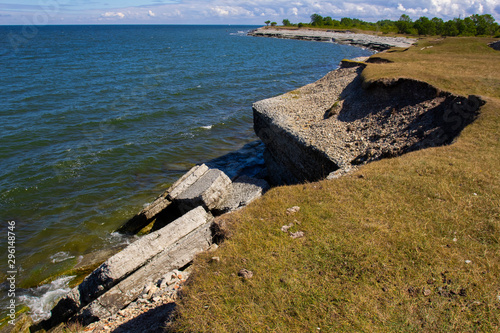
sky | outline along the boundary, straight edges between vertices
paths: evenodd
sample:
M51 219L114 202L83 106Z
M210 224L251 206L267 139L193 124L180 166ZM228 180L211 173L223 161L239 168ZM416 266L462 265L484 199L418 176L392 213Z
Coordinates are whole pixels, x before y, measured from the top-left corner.
M309 23L311 14L318 14L336 19L347 17L373 22L383 19L397 20L404 13L415 19L422 16L443 18L445 20L477 14L491 14L500 24L500 0L418 0L414 1L400 0L347 0L343 1L307 0L143 0L0 0L0 25L34 25L39 26L61 24L207 24L262 25L268 20L281 23L283 19L288 19L293 23Z

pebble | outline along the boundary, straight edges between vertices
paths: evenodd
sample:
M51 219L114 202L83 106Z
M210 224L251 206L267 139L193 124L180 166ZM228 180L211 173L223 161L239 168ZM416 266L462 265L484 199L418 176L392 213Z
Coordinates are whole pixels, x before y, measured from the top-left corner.
M238 272L238 276L242 277L244 279L249 279L253 277L253 272L246 269L242 269Z
M296 238L300 238L304 237L304 232L302 231L298 231L294 233L290 233L290 237L296 239Z
M121 326L143 314L156 308L166 304L173 303L177 300L178 294L189 275L188 271L180 271L176 270L165 275L155 283L149 282L144 286L142 295L136 301L129 304L126 308L119 311L114 315L91 324L84 328L84 332L93 332L114 331Z
M294 206L290 208L289 208L286 210L287 214L291 215L297 213L300 209L300 207L298 206Z

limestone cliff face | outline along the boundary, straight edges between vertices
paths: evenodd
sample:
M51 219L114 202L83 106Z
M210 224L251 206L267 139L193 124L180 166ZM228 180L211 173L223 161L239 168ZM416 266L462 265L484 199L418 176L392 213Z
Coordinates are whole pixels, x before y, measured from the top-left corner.
M440 90L424 82L408 79L380 81L367 85L361 79L362 66L347 68L341 68L328 74L318 81L286 94L258 102L253 105L255 133L260 137L267 147L265 157L271 181L276 184L291 184L317 180L327 177L335 177L366 163L383 158L396 156L415 150L452 143L461 130L476 118L483 101L477 96L462 97Z

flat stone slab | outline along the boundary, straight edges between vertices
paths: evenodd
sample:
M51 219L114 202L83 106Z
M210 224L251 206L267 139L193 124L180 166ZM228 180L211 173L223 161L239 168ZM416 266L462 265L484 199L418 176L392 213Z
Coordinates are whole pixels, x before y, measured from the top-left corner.
M347 31L321 30L297 29L285 29L259 28L254 31L249 33L250 36L307 40L329 42L333 42L341 44L345 44L364 47L379 51L388 49L394 47L409 47L417 41L416 39L401 37L391 37L372 35L359 33L355 33Z
M52 310L52 315L49 320L51 328L52 327L63 321L67 320L84 306L88 304L146 264L152 259L167 248L175 245L178 241L202 226L212 219L211 214L207 213L203 207L197 207L163 228L139 239L120 252L111 257L88 276L84 280L80 285L72 289L68 295L61 299L58 303Z
M184 175L175 182L167 191L168 195L167 196L169 200L174 200L180 194L187 190L195 183L204 175L210 170L205 164L204 164L193 167Z
M116 313L138 298L143 291L144 286L149 281L151 282L156 281L168 272L181 268L193 260L195 255L208 249L212 243L211 227L213 219L209 219L209 221L173 244L159 254L147 264L119 283L88 305L82 309L75 318L84 325L106 318Z
M216 211L217 215L236 210L242 208L263 195L271 186L264 180L246 176L241 176L233 181L228 195Z
M216 208L221 204L228 194L230 189L231 181L228 176L218 169L210 169L200 177L184 191L178 194L174 199L174 203L177 204L181 212L187 211L201 205L208 210L212 210Z
M150 204L128 221L121 227L117 231L121 233L130 234L135 234L152 222L155 219L164 211L169 207L175 197L187 189L209 170L208 166L202 164L194 167L181 177L164 192L159 196Z

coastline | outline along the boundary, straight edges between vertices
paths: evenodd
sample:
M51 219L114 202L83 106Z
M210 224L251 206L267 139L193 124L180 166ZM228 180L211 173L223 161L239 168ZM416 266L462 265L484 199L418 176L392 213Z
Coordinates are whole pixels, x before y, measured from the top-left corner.
M328 32L323 35L314 33L306 33L302 32L299 34L280 34L276 35L273 31L261 37L285 38L306 40L323 41L352 45L359 47L363 47L378 51L384 50L391 47L407 47L412 44L396 42L392 43L386 40L389 38L384 37L385 43L371 35L331 32ZM173 297L168 298L168 303L155 303L154 307L149 304L143 304L140 302L135 303L134 306L137 307L135 310L127 313L141 313L142 315L141 309L145 309L150 310L164 305L173 303ZM255 36L260 36L255 32L253 32L248 35ZM179 286L181 288L183 280ZM355 38L357 36L360 38Z
M346 45L350 45L370 49L376 51L383 51L395 47L400 47L405 48L414 44L418 40L404 37L386 37L346 31L328 30L298 29L278 29L266 27L262 27L252 31L248 35L256 37L281 38L286 39L291 39L311 41L330 42Z

